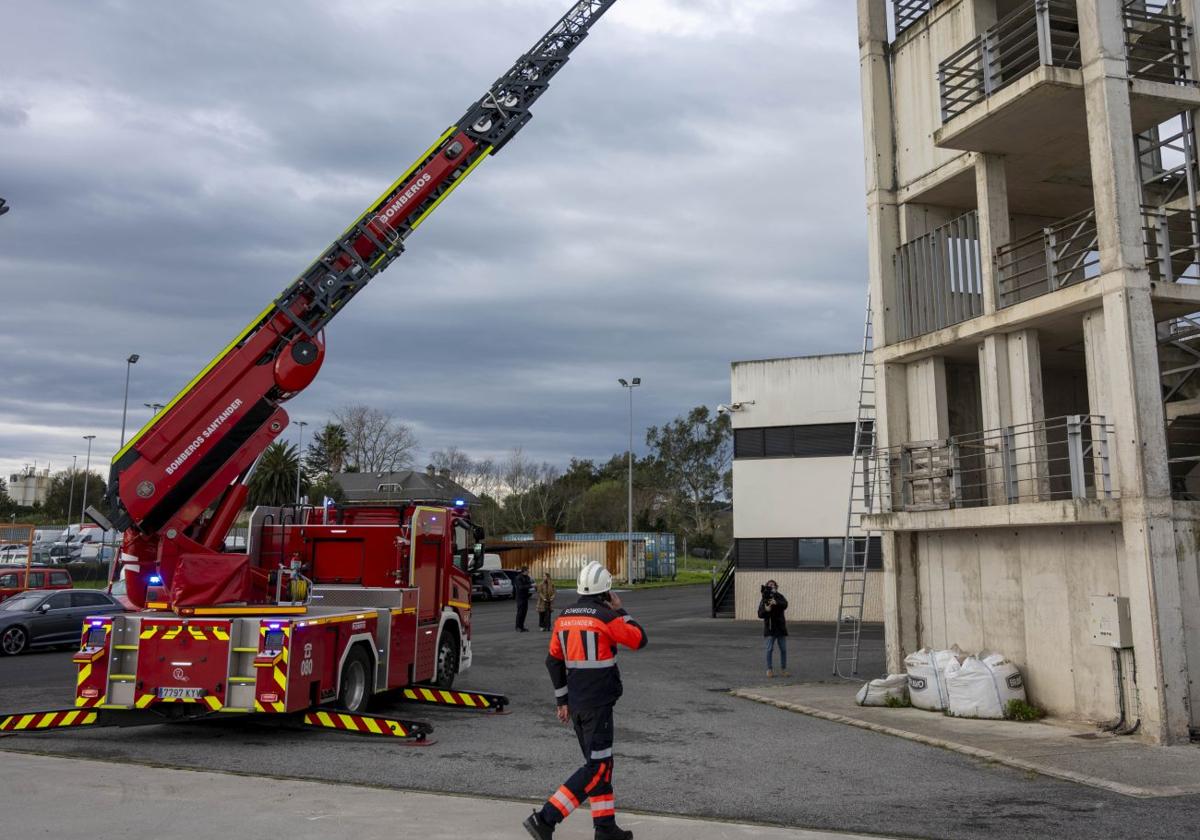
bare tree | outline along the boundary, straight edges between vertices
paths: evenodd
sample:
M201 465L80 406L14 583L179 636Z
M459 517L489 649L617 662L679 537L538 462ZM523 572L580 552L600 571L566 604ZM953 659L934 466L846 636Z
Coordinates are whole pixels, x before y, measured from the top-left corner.
M333 413L334 418L344 431L348 445L345 458L349 464L363 472L388 472L412 466L417 440L410 426L397 421L392 414L363 405L351 405Z
M457 483L462 483L471 472L473 464L472 459L462 450L454 446L450 446L445 449L433 451L430 457L431 465L436 469L438 473Z

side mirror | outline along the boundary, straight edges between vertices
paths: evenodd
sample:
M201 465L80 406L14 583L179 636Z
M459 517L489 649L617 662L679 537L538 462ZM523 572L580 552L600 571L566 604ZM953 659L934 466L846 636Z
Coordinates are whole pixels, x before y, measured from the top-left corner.
M482 569L485 557L485 551L482 543L476 543L473 550L473 554L468 571L473 573Z
M38 611L42 613L46 613L51 609L51 605L47 602L42 602L38 607Z

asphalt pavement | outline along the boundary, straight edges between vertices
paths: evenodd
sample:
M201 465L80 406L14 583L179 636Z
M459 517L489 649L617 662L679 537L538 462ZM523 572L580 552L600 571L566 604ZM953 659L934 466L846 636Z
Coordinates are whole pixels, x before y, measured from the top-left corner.
M768 684L761 660L761 626L709 618L707 586L628 592L625 603L649 632L649 647L620 657L627 692L617 709L615 789L619 809L904 837L973 838L1195 838L1200 820L1200 796L1141 800L987 764L962 755L738 699L727 693L733 687ZM512 714L492 717L396 705L381 711L432 721L438 744L421 749L327 732L282 730L249 721L71 732L0 738L0 748L141 763L373 786L538 801L556 787L579 761L574 737L553 719L553 697L543 664L546 641L531 612L529 633L514 633L512 602L478 604L475 623L476 665L458 687L506 692L512 700ZM38 653L0 661L0 711L23 711L69 704L74 680L68 653ZM830 628L794 627L790 642L793 679L808 682L828 678L832 641ZM874 674L882 666L882 646L877 634L865 641L864 674Z

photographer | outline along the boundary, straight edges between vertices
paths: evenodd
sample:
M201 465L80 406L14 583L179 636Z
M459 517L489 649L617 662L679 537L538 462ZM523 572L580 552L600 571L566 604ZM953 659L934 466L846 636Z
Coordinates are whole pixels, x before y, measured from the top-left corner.
M775 646L779 648L780 656L781 676L790 676L787 667L787 638L786 611L788 607L787 599L778 590L778 584L773 580L769 580L760 588L761 598L758 610L758 617L764 621L764 630L767 671L767 678L775 677L773 666L773 654Z

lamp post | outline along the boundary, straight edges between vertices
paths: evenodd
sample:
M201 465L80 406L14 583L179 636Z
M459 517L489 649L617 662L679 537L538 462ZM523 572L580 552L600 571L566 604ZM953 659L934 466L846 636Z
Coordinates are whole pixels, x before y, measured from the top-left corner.
M120 448L123 449L125 442L128 401L131 367L139 361L139 354L131 354L127 359L127 366L122 419L122 423L120 441Z
M73 457L69 495L68 514L66 520L68 528L71 521L73 510L73 496L75 480L77 472L77 454Z
M83 483L80 518L79 522L81 531L84 523L84 512L87 506L86 503L88 480L90 469L90 454L92 446L92 442L97 435L87 435L82 438L88 441L88 445L84 479Z
M632 584L634 571L633 528L632 510L633 502L632 493L633 471L633 390L641 385L641 379L635 376L630 383L622 378L618 380L621 386L627 390L629 395L629 437L628 460L628 489L627 512L627 536L628 540L627 555L627 582Z
M296 480L296 505L299 506L300 502L301 479L303 455L302 452L304 428L309 424L305 421L293 421L293 425L297 425L300 428L298 451L297 471Z
M152 411L152 416L155 415L164 408L164 404L154 403L143 403L144 406Z

